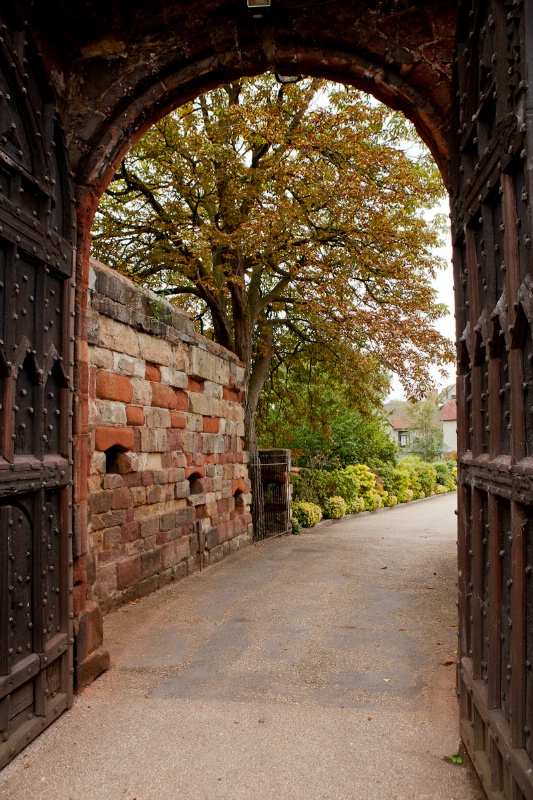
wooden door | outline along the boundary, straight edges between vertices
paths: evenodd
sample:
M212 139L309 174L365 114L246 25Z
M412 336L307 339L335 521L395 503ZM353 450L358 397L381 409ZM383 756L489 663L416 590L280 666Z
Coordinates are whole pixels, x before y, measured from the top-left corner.
M71 589L72 481L71 443L73 340L73 267L75 222L66 152L51 91L24 28L9 20L0 20L0 170L0 658L0 768L61 713L72 701Z
M460 660L458 674L462 735L489 797L533 800L533 367L532 184L533 86L533 4L531 0L472 2L461 3L455 68L452 131L451 185L458 352L459 551Z

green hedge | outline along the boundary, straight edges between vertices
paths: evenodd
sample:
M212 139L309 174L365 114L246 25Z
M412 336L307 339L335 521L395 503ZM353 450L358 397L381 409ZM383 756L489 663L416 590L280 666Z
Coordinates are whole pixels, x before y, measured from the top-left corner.
M443 461L430 464L415 456L409 456L396 466L383 462L374 463L372 471L367 465L350 465L342 469L330 470L303 468L298 475L290 476L293 487L293 517L305 527L312 527L324 516L334 519L342 517L346 513L358 513L364 510L369 511L437 494L443 494L456 488L457 466L455 461Z

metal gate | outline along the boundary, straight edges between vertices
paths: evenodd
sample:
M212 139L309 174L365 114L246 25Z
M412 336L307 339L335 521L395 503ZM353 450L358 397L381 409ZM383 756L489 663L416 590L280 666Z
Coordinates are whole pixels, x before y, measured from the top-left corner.
M73 247L75 224L67 167L67 156L47 79L22 26L3 18L0 33L0 404L0 761L0 768L60 714L71 702L72 684L70 600L71 474L71 379L73 343Z
M533 350L532 334L533 314L532 233L531 229L533 146L533 0L470 2L460 4L452 126L451 186L458 349L459 549L460 658L458 676L462 736L490 798L533 799Z
M252 509L254 533L254 540L259 541L288 533L292 530L291 515L291 488L290 479L291 451L284 449L258 450L257 458L252 460L250 464L250 474L252 485Z

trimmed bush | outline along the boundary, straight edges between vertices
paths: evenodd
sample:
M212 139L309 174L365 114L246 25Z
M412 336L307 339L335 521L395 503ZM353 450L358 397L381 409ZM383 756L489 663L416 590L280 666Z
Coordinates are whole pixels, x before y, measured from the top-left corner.
M313 503L302 501L293 504L292 509L293 518L302 526L308 528L315 526L322 518L322 512L321 507Z
M450 482L453 481L453 490L457 489L457 477L458 473L457 464L456 460L451 459L447 461L446 460L446 464L450 474Z
M348 505L348 513L359 513L365 510L365 503L362 497L357 497Z
M364 500L364 510L371 511L383 507L383 501L376 484L376 475L365 465L351 465L345 468L345 472L349 475L354 477L359 481L360 487L358 494ZM351 504L348 502L349 510Z
M454 462L448 462L442 461L431 464L436 471L437 477L437 487L441 486L445 487L447 491L453 491L456 487L456 467ZM442 493L441 491L436 493Z
M382 507L388 507L437 494L441 494L456 489L457 466L455 461L443 461L432 464L423 461L417 456L409 456L397 467L385 462L374 462L372 471L368 466L359 464L331 470L303 468L297 476L292 475L294 508L312 506L322 508L325 516L332 519L341 518L346 513L358 513L364 510L372 511ZM305 527L310 527L320 520L313 515L300 520Z
M435 488L437 484L437 474L435 469L432 464L425 462L420 458L416 456L411 456L403 461L410 463L414 469L417 475L418 481L421 487L422 497L427 497L432 496L435 492Z
M406 502L412 499L412 495L407 495L410 488L410 475L408 470L399 468L388 463L378 462L373 467L374 471L379 477L383 484L383 494L386 492L389 496L394 496L397 500L394 502L387 501L384 505L394 505L398 503Z
M397 498L399 503L407 502L413 499L413 493L410 486L410 476L408 472L399 468L395 468L393 476L393 491Z
M360 483L355 474L348 473L347 469L326 470L303 468L297 476L290 476L293 484L293 497L296 502L310 502L323 507L326 501L332 497L342 497L348 506L359 495Z
M343 497L338 496L334 496L325 500L323 507L324 515L330 519L338 519L343 517L347 512L347 505Z
M331 473L333 480L332 490L330 496L339 496L344 499L348 507L354 502L356 498L360 496L361 490L361 486L360 481L356 473L354 472L352 467L348 467L343 469L337 470Z
M420 499L426 496L420 483L418 471L410 459L405 458L400 464L399 468L405 471L408 476L408 485L409 489L406 493L408 497L410 491L412 494L407 501L414 499Z

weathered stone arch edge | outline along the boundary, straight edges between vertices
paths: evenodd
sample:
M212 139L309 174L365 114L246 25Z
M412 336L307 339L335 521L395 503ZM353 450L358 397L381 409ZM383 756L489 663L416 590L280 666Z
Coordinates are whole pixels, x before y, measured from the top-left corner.
M87 141L76 135L71 142L72 163L75 171L80 205L88 204L89 215L94 214L97 201L111 180L117 167L129 149L153 124L179 106L206 91L243 75L252 76L273 68L283 75L301 74L332 79L368 92L392 109L402 111L414 124L420 136L429 148L446 184L448 175L448 129L447 108L431 102L431 90L425 95L394 69L363 56L331 48L283 48L270 63L257 48L223 60L215 53L191 63L165 67L166 77L157 76L151 84L128 99L124 94L118 99L116 85L101 99L100 108L93 111L93 117L101 119ZM449 83L442 72L440 82L445 94L449 94ZM101 109L112 110L107 117Z

